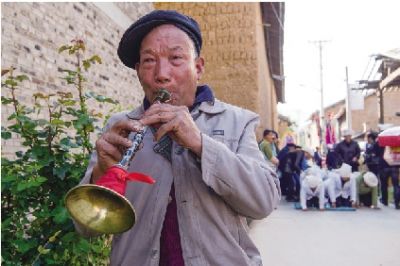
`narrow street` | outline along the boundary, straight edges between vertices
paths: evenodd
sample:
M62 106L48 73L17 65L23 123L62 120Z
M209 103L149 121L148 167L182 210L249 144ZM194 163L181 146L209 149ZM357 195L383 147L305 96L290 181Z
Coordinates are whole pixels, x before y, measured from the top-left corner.
M250 234L260 251L262 256L264 265L277 266L356 266L400 266L400 211L390 207L384 207L380 210L372 210L364 208L353 211L309 211L305 212L293 209L293 204L282 201L278 209L273 212L268 218L258 221L253 221L250 226Z

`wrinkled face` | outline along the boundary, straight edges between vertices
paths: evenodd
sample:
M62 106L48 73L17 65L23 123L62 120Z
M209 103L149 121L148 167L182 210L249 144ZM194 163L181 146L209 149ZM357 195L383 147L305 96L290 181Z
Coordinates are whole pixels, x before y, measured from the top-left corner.
M204 71L204 59L196 56L195 48L193 42L185 32L172 25L162 25L155 28L145 36L141 44L140 53L140 61L135 67L140 81L145 93L146 98L152 103L156 93L161 88L165 88L172 94L170 104L179 106L183 105L189 107L193 105L198 81Z

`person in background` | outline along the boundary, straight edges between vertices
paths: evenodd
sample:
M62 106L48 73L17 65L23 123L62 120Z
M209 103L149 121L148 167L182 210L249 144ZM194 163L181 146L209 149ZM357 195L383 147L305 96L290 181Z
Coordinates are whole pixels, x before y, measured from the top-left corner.
M275 138L274 142L277 154L279 153L280 149L279 150L279 145L280 141L278 133L276 131L272 130L275 135Z
M318 146L317 145L316 150L313 155L315 163L320 167L322 167L322 155L320 151L320 147Z
M351 166L353 172L358 171L358 165L359 167L358 159L359 161L361 151L359 146L358 143L352 140L352 134L353 134L351 130L344 130L343 132L344 140L339 143L336 147L335 150L343 162Z
M366 172L361 174L359 174L355 177L356 181L357 191L357 203L360 207L361 205L369 207L373 209L378 209L378 179L374 173L372 172Z
M276 136L273 130L267 129L263 131L263 139L259 145L259 147L263 154L265 159L272 164L274 169L277 169L279 162L277 158L277 151L275 143Z
M353 208L357 207L357 190L356 186L355 177L352 173L350 165L343 163L341 167L337 169L330 171L329 176L331 180L330 185L331 186L330 191L333 191L334 195L334 200L331 199L331 204L333 208L340 207L353 207Z
M377 134L376 132L370 132L367 136L367 141L365 155L365 160L364 162L367 166L369 171L373 172L375 175L379 175L379 170L380 160L381 160L379 156L380 152L380 148L378 143L376 142Z
M326 158L326 166L328 170L339 169L343 162L341 158L335 150L335 146L332 144L328 144L327 146L328 150Z
M289 202L294 202L299 200L296 197L296 184L294 178L294 174L296 170L295 168L296 154L296 145L293 143L288 143L280 152L278 155L279 160L279 164L278 169L282 173L281 180L281 185L282 195L286 195L286 200Z
M306 211L309 207L319 208L319 210L324 210L325 197L325 193L324 184L322 178L318 175L308 175L301 181L300 198L300 204L303 211Z
M381 187L381 201L383 205L388 206L388 181L390 177L392 183L393 189L393 195L395 207L396 209L400 209L400 193L399 178L400 180L399 171L399 166L391 166L385 161L384 156L385 147L378 146L378 155L380 159L378 168L379 170L379 176Z

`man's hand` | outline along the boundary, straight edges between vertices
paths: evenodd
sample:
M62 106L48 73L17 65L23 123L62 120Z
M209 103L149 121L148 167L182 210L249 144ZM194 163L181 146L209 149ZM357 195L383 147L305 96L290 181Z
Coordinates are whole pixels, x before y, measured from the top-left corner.
M161 124L155 135L155 140L158 141L163 135L167 134L180 145L191 150L193 152L200 157L202 148L201 139L201 133L190 114L188 108L185 106L174 106L169 104L157 103L151 106L145 113L140 122L145 125L153 125Z
M278 166L279 164L279 160L275 157L274 156L271 158L271 162L275 165Z
M92 183L95 183L97 179L103 175L107 169L120 161L125 150L131 146L132 146L132 142L127 138L132 131L136 132L143 129L143 125L139 121L126 119L128 120L121 120L116 123L99 138L96 142L96 148L98 160L96 165L94 167L92 175Z

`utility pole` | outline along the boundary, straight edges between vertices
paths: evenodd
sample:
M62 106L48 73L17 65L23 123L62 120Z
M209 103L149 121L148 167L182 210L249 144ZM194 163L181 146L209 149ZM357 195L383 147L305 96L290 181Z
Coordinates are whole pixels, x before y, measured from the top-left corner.
M327 149L326 150L325 135L325 124L326 126L325 119L324 107L323 86L323 70L322 55L323 45L328 42L330 42L327 40L317 40L315 41L311 41L311 43L317 44L317 45L319 49L319 56L320 82L320 106L321 104L320 111L320 116L321 136L321 149L322 153L326 153Z
M350 95L350 91L351 89L349 85L348 78L348 69L347 65L345 69L346 71L346 115L347 125L347 129L351 130L352 128L352 121L351 108Z

